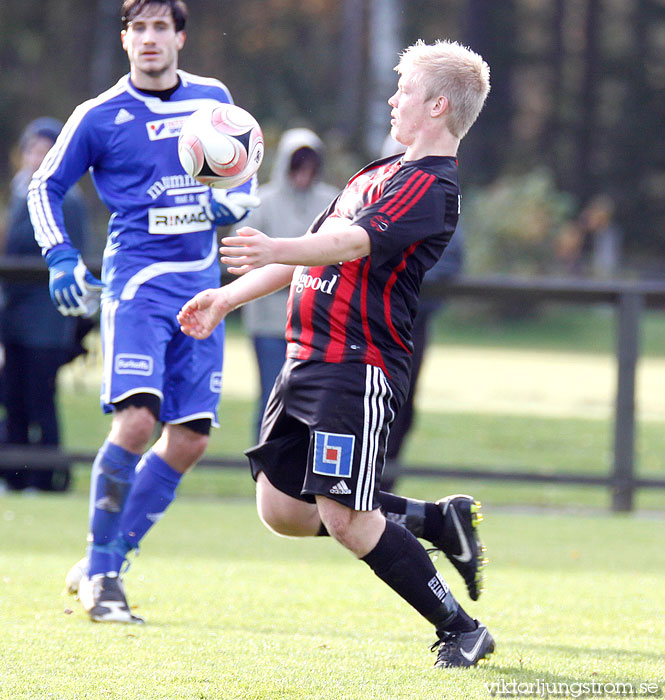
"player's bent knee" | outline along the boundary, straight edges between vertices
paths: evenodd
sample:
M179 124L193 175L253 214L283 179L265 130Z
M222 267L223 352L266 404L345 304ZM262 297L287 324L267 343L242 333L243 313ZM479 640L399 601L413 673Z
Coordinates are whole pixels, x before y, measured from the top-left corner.
M317 504L322 522L330 535L343 546L359 557L364 556L375 547L385 527L385 519L379 510L367 511L357 511L320 495L317 499Z
M355 529L351 517L352 511L345 509L349 512L340 511L326 511L320 513L322 521L331 537L338 541L339 543L348 548Z
M260 518L264 525L275 534L287 537L294 537L298 536L298 532L297 523L293 523L287 515L269 507L259 507L257 510Z
M261 520L270 530L279 535L295 537L303 535L301 522L297 514L292 511L287 504L280 501L276 502L272 502L264 499L259 501L257 498L257 511Z
M142 452L145 446L152 437L156 423L155 417L147 407L127 406L114 413L109 438L111 442L120 445L133 452L138 453Z
M320 527L320 521L316 506L296 499L278 490L270 483L262 471L257 478L257 487L256 498L258 515L262 521L270 530L279 535L293 537L313 536L317 534Z
M195 433L191 431L186 443L192 455L192 462L197 461L205 452L209 443L209 436Z
M192 430L185 424L167 424L153 449L159 454L174 468L183 473L191 468L204 454L209 442L208 435Z

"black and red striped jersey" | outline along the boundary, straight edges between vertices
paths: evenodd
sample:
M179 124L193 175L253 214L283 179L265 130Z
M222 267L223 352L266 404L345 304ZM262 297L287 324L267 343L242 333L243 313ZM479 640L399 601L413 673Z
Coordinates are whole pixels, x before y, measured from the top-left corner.
M363 258L334 265L296 268L290 288L286 334L288 358L332 362L358 362L381 367L400 394L408 390L412 348L411 331L417 308L419 291L424 274L441 256L456 227L459 211L459 191L457 173L457 161L454 157L430 156L414 161L402 162L401 156L393 156L371 163L353 177L338 196L313 224L311 229L314 236L328 217L343 217L366 229L371 241L371 253Z

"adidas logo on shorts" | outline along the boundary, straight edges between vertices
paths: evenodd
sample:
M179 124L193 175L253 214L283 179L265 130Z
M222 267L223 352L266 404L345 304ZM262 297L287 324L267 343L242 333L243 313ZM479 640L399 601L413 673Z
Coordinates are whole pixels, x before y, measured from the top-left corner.
M345 481L341 480L330 489L329 493L336 495L347 495L352 493Z

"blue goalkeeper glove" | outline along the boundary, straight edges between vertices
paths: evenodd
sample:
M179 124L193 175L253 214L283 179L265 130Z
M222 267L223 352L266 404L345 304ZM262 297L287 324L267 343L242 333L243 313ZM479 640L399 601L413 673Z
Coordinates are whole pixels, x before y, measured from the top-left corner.
M104 284L90 273L77 250L67 245L50 251L46 255L46 259L49 269L49 287L51 298L60 313L65 316L83 316L88 317L94 314L99 307L101 292Z
M210 192L199 195L198 201L203 208L207 218L217 226L225 226L237 223L246 217L250 209L258 207L261 201L258 197L242 191L232 191L216 188L211 188Z

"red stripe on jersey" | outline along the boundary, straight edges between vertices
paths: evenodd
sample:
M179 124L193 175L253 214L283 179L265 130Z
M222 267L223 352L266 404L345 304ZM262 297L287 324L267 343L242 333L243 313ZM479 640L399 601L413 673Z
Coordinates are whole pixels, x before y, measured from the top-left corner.
M398 266L394 268L384 288L383 297L385 321L388 328L395 342L403 348L406 352L411 353L398 334L394 326L392 319L390 296L394 285L400 272L406 267L408 257L413 254L420 242L416 242L404 251L402 260Z
M368 279L370 268L370 261L368 258L363 269L361 295L361 317L366 343L366 348L364 361L369 365L376 366L382 369L386 375L390 378L390 374L388 370L382 354L373 341L368 321Z
M403 202L407 199L413 189L422 178L424 174L422 171L415 171L409 178L403 186L399 189L397 193L390 198L383 206L380 211L390 216L395 209L401 206Z
M325 353L324 360L328 362L342 362L345 354L347 320L349 315L351 301L358 277L360 261L346 262L340 267L341 278L329 311L330 325L330 340Z
M405 203L402 207L392 218L396 220L402 216L420 200L427 191L435 179L435 175L427 175L425 181L419 183L419 189L413 193L411 200Z
M308 360L312 352L312 339L314 335L314 330L312 320L314 301L316 295L313 292L309 294L302 293L300 303L299 310L300 330L298 342L300 346L296 359ZM317 266L308 269L309 274L313 277L320 277L326 266Z
M379 210L390 217L393 221L398 219L417 203L425 193L436 178L433 174L428 174L422 171L416 171L409 179L391 199Z
M292 320L293 310L294 296L295 292L293 283L289 289L289 293L287 303L287 314L285 330L285 339L287 344L293 342L293 335Z

